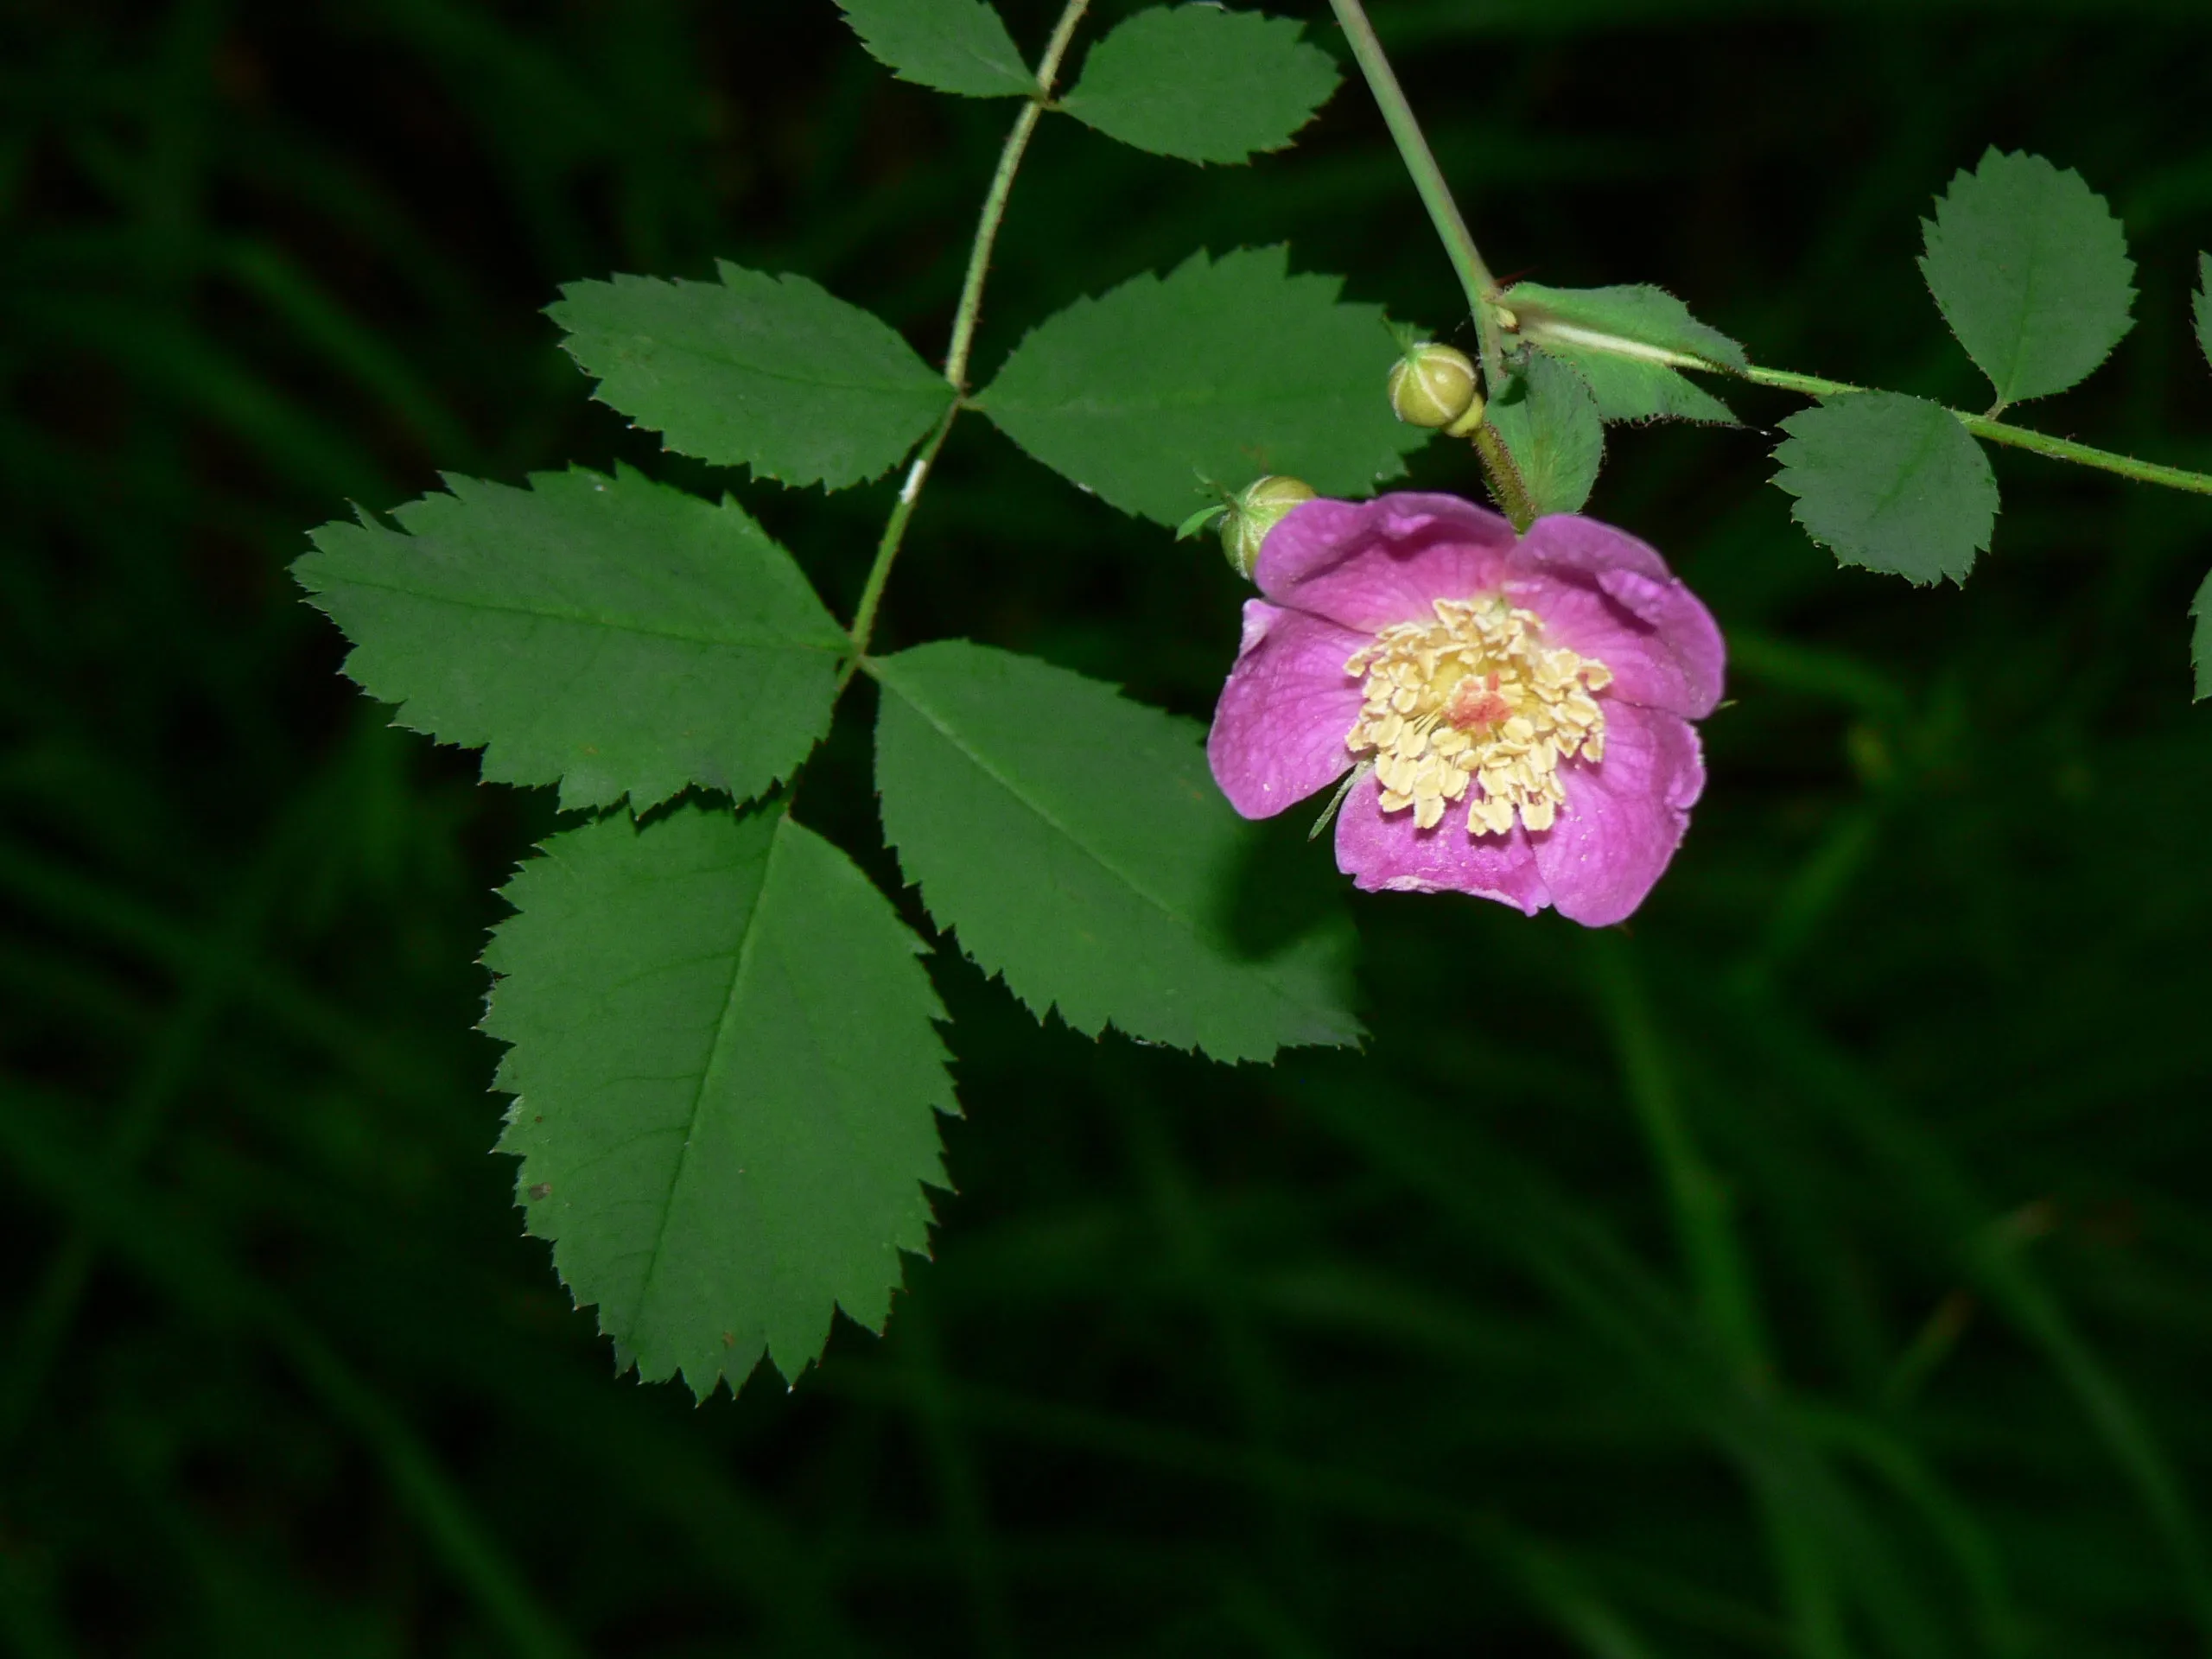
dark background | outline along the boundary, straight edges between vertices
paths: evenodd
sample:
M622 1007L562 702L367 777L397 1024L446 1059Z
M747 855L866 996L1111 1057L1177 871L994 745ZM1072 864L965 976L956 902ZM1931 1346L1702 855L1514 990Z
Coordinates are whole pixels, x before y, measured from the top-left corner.
M1839 570L1790 526L1758 432L1620 430L1592 508L1667 549L1730 631L1736 702L1707 724L1713 782L1675 869L1626 935L1446 898L1361 900L1370 1052L1235 1071L1038 1025L966 964L938 960L963 1099L934 1263L913 1262L885 1340L842 1325L820 1369L707 1401L621 1377L513 1211L475 962L505 875L555 819L548 796L477 787L471 759L398 731L336 675L342 645L284 574L315 523L433 489L440 466L494 478L622 456L718 489L594 404L538 311L563 280L618 270L704 275L714 256L810 274L940 353L974 213L1010 111L894 85L819 0L12 1L0 45L0 1633L22 1655L2163 1655L2212 1646L2212 1566L2198 1510L2212 1457L2212 1219L2205 1215L2212 715L2190 707L2187 602L2212 558L2212 505L1999 454L2010 511L1964 594ZM2212 465L2212 378L2186 334L2186 292L2212 219L2212 10L2174 4L1376 0L1376 10L1492 263L1551 283L1663 282L1768 362L1977 403L1987 394L1941 327L1911 262L1931 195L1989 143L2040 149L2112 194L2142 264L2139 327L2098 380L2026 419L2159 459ZM1050 119L1015 193L978 350L981 372L1058 305L1206 247L1274 241L1404 316L1448 323L1452 282L1363 89L1350 85L1296 150L1248 170L1189 168ZM1234 645L1236 585L1217 559L1079 495L976 421L960 426L890 593L884 644L957 632L1041 654L1204 715ZM830 498L735 482L843 611L855 596L891 486ZM849 704L804 814L878 870L861 694ZM1436 448L1421 480L1473 489L1465 458ZM1738 407L1770 426L1796 405L1747 388ZM1050 16L1008 1L1031 51Z

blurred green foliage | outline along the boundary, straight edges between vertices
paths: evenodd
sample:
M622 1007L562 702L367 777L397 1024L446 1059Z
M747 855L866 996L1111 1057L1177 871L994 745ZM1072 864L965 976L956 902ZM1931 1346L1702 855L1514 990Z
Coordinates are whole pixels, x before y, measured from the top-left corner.
M2185 607L2212 554L2206 506L2000 454L2008 512L1965 594L1837 569L1791 526L1756 432L1621 430L1592 508L1665 547L1730 630L1737 701L1707 725L1713 784L1676 868L1627 936L1436 898L1362 901L1370 1052L1233 1071L1037 1024L975 970L939 963L964 1096L934 1263L915 1262L884 1341L842 1328L820 1370L708 1402L624 1378L518 1229L478 1016L491 889L555 817L548 796L478 788L470 760L393 731L334 675L341 646L283 571L343 498L389 507L452 467L507 480L570 457L714 486L594 406L538 311L563 281L625 270L704 277L715 257L813 276L938 352L1006 111L894 84L817 0L18 1L0 22L0 1046L6 1301L0 1338L0 1635L20 1654L394 1654L2130 1655L2212 1644L2202 1367L2212 1361L2206 1039L2212 733L2190 705ZM2043 152L2112 195L2142 266L2139 325L2107 371L2039 422L2183 465L2212 463L2212 385L2187 334L2193 253L2212 232L2212 18L2196 1L1808 5L1690 0L1383 0L1376 10L1493 262L1557 284L1658 281L1768 361L1972 402L1975 373L1934 317L1912 261L1929 197L1989 143ZM1189 168L1048 123L1014 199L977 358L984 374L1048 311L1205 246L1273 243L1416 321L1449 322L1453 283L1369 105L1350 86L1296 149L1247 170ZM956 632L1045 656L1203 715L1234 645L1236 584L1217 558L1067 488L976 422L957 433L890 594L886 646ZM744 498L849 612L891 486L829 499L747 485ZM812 823L886 874L866 786L867 706L855 699L807 794ZM1284 890L1319 878L1300 823L1284 827ZM1472 468L1438 444L1421 481L1471 488ZM1797 405L1745 391L1738 412L1768 428ZM1007 6L1031 50L1048 19Z

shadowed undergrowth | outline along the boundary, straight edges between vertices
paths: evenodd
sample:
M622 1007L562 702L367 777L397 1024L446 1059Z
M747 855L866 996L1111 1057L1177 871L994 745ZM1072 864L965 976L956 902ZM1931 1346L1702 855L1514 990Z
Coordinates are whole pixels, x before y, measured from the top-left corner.
M1235 1071L1037 1024L971 969L939 967L963 1095L933 1263L913 1262L884 1341L845 1327L792 1393L758 1376L734 1403L621 1381L513 1212L474 966L503 878L555 816L549 795L479 789L468 760L397 732L334 676L340 645L282 573L340 499L383 509L434 486L433 463L494 478L654 454L587 397L538 311L563 281L619 270L794 270L938 340L1002 118L894 85L846 38L832 8L369 1L340 9L186 0L162 7L24 7L0 52L0 1158L7 1286L0 1343L0 1635L21 1654L1409 1654L2142 1656L2212 1645L2200 1375L2212 1347L2212 1230L2202 1213L2212 734L2191 709L2184 608L2212 550L2206 506L1997 457L2011 510L1967 591L1926 594L1833 566L1792 528L1756 435L1622 429L1592 509L1664 547L1730 631L1735 701L1706 728L1714 781L1681 856L1629 935L1439 899L1362 901L1367 1052ZM2140 325L2098 383L2038 416L2184 465L2212 462L2212 389L2185 334L2185 283L2212 229L2212 29L2185 8L1884 10L1588 2L1569 9L1406 8L1408 86L1499 264L1558 284L1659 281L1765 358L1962 400L1973 369L1925 325L1914 215L1986 143L2046 152L2109 192L2145 268ZM1041 135L1008 218L976 361L995 367L1031 318L1187 251L1289 241L1295 269L1349 272L1351 296L1441 325L1454 288L1368 104L1351 87L1296 150L1241 174L1133 156L1061 123ZM1236 582L1216 560L1027 467L978 421L956 433L884 613L887 647L964 626L1203 715L1234 647ZM734 485L849 615L891 486L810 501ZM803 816L866 861L877 831L826 804L866 800L867 699L844 709ZM1471 489L1474 471L1438 446L1419 481ZM1745 417L1769 427L1797 405L1746 390ZM655 458L702 493L729 480Z

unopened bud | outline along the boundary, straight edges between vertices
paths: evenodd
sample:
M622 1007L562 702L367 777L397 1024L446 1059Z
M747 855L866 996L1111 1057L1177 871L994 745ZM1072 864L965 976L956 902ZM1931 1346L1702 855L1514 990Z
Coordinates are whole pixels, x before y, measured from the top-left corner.
M1443 429L1448 437L1470 438L1483 423L1485 414L1485 400L1478 393L1471 400L1467 408L1459 417Z
M1262 478L1233 498L1219 528L1227 560L1240 575L1249 580L1268 534L1296 507L1317 498L1317 491L1299 479L1272 475Z
M1465 353L1449 346L1430 342L1414 346L1390 368L1388 386L1391 406L1401 422L1431 429L1450 427L1460 420L1477 399L1475 365Z

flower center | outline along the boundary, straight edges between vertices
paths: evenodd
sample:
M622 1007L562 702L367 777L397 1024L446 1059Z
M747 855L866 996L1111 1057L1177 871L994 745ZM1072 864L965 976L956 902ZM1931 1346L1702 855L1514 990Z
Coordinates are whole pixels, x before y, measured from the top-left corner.
M1345 672L1363 677L1363 706L1345 741L1355 756L1372 756L1384 812L1412 807L1420 829L1440 823L1446 804L1467 798L1469 834L1506 833L1517 814L1529 831L1548 830L1566 797L1557 770L1560 761L1578 755L1594 763L1604 756L1605 715L1595 696L1613 677L1601 662L1541 643L1539 618L1495 594L1473 601L1434 600L1435 622L1393 624L1346 662Z

